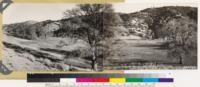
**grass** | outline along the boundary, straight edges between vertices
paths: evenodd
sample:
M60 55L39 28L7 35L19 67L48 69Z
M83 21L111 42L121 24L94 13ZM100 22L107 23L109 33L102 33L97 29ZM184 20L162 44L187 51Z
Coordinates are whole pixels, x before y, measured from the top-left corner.
M106 66L105 65L104 70L150 70L148 69L153 70L176 70L191 69L197 69L197 67L195 66L177 66L171 65L159 64L161 65L154 64L156 65L152 64L143 64L145 65L137 66Z
M159 39L155 40L145 40L136 38L132 36L130 37L126 37L120 38L116 40L115 41L112 46L111 49L112 50L110 54L105 60L106 61L104 65L105 67L105 69L120 69L118 70L125 69L176 69L187 68L187 66L181 65L179 63L179 59L170 57L169 56L168 54L169 50L165 48L167 47L163 47L163 43L165 43L165 41ZM190 69L194 69L197 67L191 65ZM189 64L188 66L190 66Z

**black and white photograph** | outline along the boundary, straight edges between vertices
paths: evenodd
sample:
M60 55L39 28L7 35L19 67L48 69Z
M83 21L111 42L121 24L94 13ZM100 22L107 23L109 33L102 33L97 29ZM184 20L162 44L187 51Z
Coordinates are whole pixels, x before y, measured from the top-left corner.
M114 9L116 14L120 17L121 23L117 26L115 26L116 32L117 32L110 47L109 55L105 58L104 62L104 66L105 70L162 70L193 69L197 69L197 19L198 21L197 14L197 4L193 4L189 3L186 4L182 3L141 3L137 3L133 4L129 3L130 4L118 4Z
M12 4L3 13L3 47L4 54L2 62L9 70L18 71L22 70L29 71L92 71L115 70L168 70L197 69L197 41L198 5L191 3L117 3L95 4L28 4L25 3L21 4Z

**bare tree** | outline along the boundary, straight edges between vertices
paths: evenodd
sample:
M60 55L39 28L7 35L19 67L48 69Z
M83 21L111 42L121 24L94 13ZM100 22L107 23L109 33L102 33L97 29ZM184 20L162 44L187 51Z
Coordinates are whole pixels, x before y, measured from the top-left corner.
M119 21L119 16L116 15L118 14L115 14L111 4L79 4L81 5L77 5L77 8L70 10L66 10L68 11L64 12L65 17L69 18L73 18L76 19L76 22L79 22L80 30L83 30L84 32L85 37L86 35L86 40L89 44L91 48L92 55L91 62L92 60L91 67L92 65L92 70L98 71L98 61L97 63L98 57L98 46L99 42L107 38L114 36L113 31L112 29L111 31L109 27L118 24L120 20Z

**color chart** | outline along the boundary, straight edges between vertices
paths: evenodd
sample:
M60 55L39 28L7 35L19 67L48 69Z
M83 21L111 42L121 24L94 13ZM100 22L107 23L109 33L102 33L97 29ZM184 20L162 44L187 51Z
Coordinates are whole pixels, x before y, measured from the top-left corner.
M27 87L174 87L173 82L174 84L174 78L168 76L164 74L140 74L136 73L138 74L28 74L27 77Z

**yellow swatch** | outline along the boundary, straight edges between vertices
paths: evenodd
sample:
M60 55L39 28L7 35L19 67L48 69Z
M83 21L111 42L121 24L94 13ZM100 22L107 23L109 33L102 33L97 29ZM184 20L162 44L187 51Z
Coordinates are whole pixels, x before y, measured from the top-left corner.
M109 82L114 83L121 83L126 82L126 79L124 78L111 78L110 77Z

